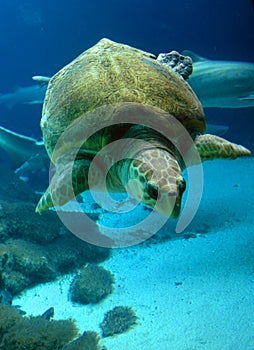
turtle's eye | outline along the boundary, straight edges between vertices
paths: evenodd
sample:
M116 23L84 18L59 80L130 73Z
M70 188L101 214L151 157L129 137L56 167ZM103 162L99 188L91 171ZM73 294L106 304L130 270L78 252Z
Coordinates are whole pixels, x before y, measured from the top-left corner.
M179 182L179 189L180 193L183 193L185 191L186 187L186 183L185 179L181 179Z
M159 194L158 187L150 183L148 183L147 186L147 192L150 198L154 199L155 200L159 199L160 195Z

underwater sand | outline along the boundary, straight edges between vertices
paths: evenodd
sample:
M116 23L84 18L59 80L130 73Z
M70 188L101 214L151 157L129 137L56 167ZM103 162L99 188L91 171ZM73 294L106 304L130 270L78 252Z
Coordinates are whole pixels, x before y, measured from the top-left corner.
M13 304L19 304L28 314L39 315L51 306L55 307L55 319L67 318L71 317L76 320L81 332L85 330L94 330L101 332L99 325L107 311L118 305L127 305L133 307L139 317L138 324L126 333L102 339L101 345L105 344L109 350L234 350L254 350L254 184L254 158L247 158L234 161L213 161L204 164L205 178L204 192L199 210L187 231L199 233L199 237L160 242L148 246L142 245L114 250L111 258L102 264L114 274L116 279L114 292L99 304L82 306L68 301L68 291L73 275L65 276L55 282L38 286L25 292L18 298L14 299Z

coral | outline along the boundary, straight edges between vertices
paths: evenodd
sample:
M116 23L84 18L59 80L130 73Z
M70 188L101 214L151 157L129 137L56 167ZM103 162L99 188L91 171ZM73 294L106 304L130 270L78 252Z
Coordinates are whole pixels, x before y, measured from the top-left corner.
M35 205L27 202L8 203L0 200L0 288L7 288L13 294L17 294L26 288L36 284L52 280L61 274L73 272L88 262L98 262L103 261L108 258L111 250L89 244L79 239L68 231L59 221L56 213L52 211L45 212L42 216L34 213Z
M103 337L111 336L115 334L119 334L125 332L131 328L131 326L135 325L137 321L137 317L134 311L131 307L123 306L118 306L113 309L109 311L106 313L103 321L100 325L101 328L103 332Z
M59 274L71 272L85 263L93 259L98 260L103 260L109 256L109 249L92 247L69 233L53 241L54 242L48 246L36 244L20 239L9 239L4 244L0 244L0 288L6 288L13 294L17 294L27 287L43 282L49 281L57 277Z
M60 235L61 224L57 218L57 214L51 211L47 212L45 216L41 216L35 213L35 206L33 203L27 202L7 203L9 202L0 201L1 210L0 213L0 241L4 242L6 239L6 237L11 238L21 238L29 241L34 243L45 244L53 240Z
M100 339L98 333L93 331L85 331L84 334L72 342L63 347L63 349L61 350L100 350L99 341Z
M56 271L47 258L45 248L26 241L15 239L17 240L9 240L4 244L0 244L0 260L1 264L0 267L2 288L3 287L7 288L13 295L23 290L23 288L31 285L39 281L48 281L55 277L56 277Z
M76 325L72 320L67 320L49 321L41 317L34 317L30 318L26 317L21 317L20 319L16 319L14 314L13 320L12 318L13 325L9 327L7 332L3 336L0 345L2 350L15 350L20 349L33 350L37 349L44 350L58 350L62 349L64 345L68 343L77 336L78 332ZM5 323L7 318L11 319L13 310L9 307L9 311L0 317L2 323Z
M42 316L32 317L25 317L21 315L19 311L12 307L0 304L0 346L1 350L19 350L23 349L28 350L107 350L105 346L101 347L99 344L100 338L98 333L93 331L87 331L78 337L78 330L74 321L70 320L65 320L51 321L46 319Z
M74 279L71 286L70 291L70 296L72 301L84 304L94 303L98 302L112 292L113 288L113 284L115 280L111 272L105 269L104 267L91 264L89 264L82 269L81 269L78 275Z
M31 280L28 275L27 277L21 273L16 271L8 271L6 272L2 272L1 277L1 287L3 287L10 291L14 295L22 291L29 286L33 284Z
M0 339L8 332L11 327L12 327L18 322L22 319L22 317L18 310L12 307L5 305L0 304Z
M11 293L5 288L0 290L0 304L6 305L10 306L12 304L12 300L13 298Z
M36 203L38 200L40 196L37 194L35 192L28 184L20 179L18 175L15 174L13 170L9 169L5 166L3 171L1 172L0 191L0 199L8 201L8 202L12 201L16 203L18 201L30 201Z
M74 268L79 268L87 262L101 262L110 257L110 250L105 248L95 246L88 243L79 239L73 235L68 232L60 237L54 240L48 247L48 257L53 263L56 267L59 272L64 273L72 272Z

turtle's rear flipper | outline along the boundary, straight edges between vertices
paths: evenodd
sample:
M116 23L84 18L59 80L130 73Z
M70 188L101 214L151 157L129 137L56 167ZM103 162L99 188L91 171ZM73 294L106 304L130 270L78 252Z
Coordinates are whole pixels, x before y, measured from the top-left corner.
M201 160L203 161L207 160L211 160L215 158L232 159L243 156L250 156L251 152L246 148L240 145L232 143L220 137L213 135L207 134L198 136L195 140L195 144L200 156Z
M45 210L55 206L61 206L67 203L77 195L88 189L88 171L90 164L89 160L82 159L63 165L59 165L56 167L57 171L52 178L49 186L44 194L41 198L36 208L36 213L41 213Z

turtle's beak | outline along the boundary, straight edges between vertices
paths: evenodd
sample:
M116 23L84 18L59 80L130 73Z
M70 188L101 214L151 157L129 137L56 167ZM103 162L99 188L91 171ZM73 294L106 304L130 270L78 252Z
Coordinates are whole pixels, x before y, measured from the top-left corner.
M156 203L155 208L155 210L164 215L172 218L176 218L179 216L181 208L181 198L182 196L176 198L176 196L171 194L167 194L165 193L160 200Z
M177 201L175 205L171 214L171 217L174 218L178 218L180 214L181 206L181 200L179 201Z
M172 218L177 218L180 214L182 198L182 196L186 188L186 182L184 178L182 177L181 177L178 182L178 195L175 202L174 208L171 215Z
M182 176L178 179L177 183L177 187L175 182L173 186L171 186L170 191L164 191L162 192L160 197L155 206L155 210L162 214L172 218L176 218L180 215L182 199L182 196L185 190L186 186L185 180L184 180Z

